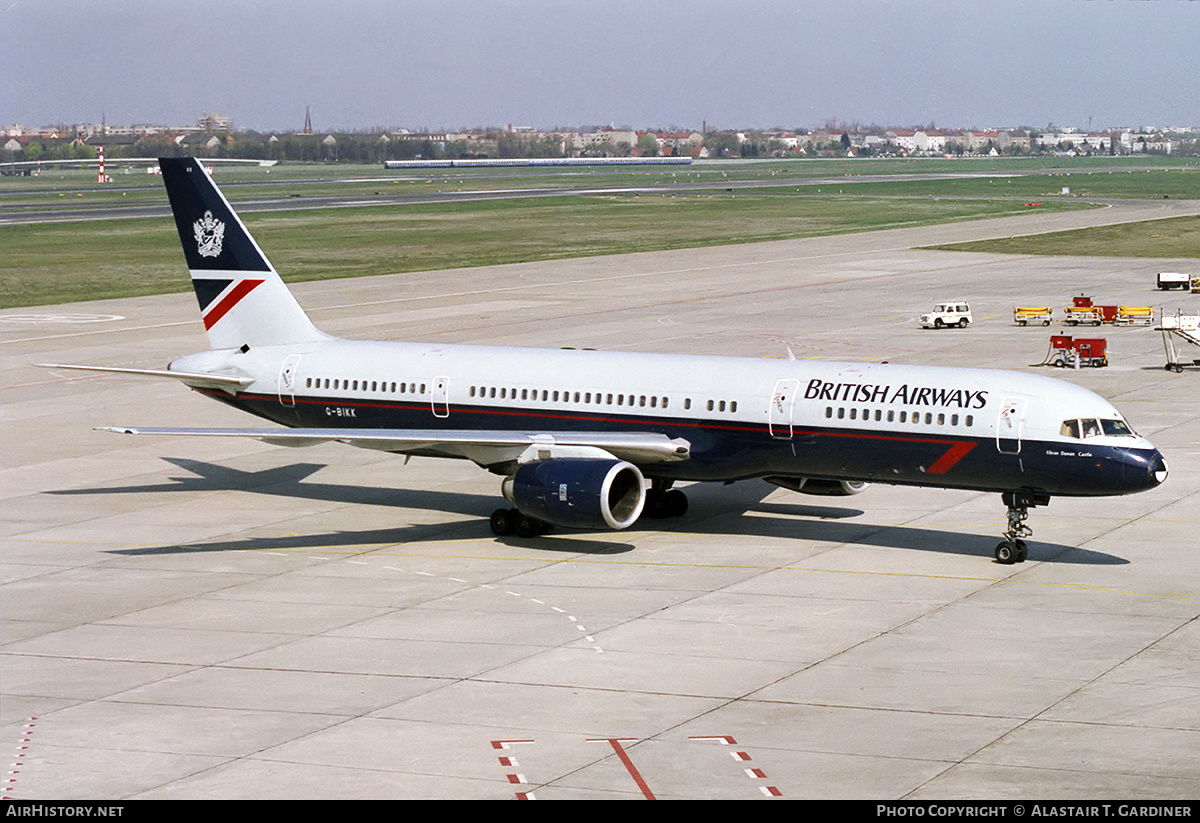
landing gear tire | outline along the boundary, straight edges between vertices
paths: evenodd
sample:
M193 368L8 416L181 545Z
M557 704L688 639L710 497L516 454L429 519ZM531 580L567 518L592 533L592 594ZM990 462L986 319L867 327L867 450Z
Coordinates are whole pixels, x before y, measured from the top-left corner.
M1004 540L997 545L995 552L995 557L998 562L1005 565L1024 562L1028 555L1028 548L1026 542L1019 539L1014 541Z
M498 537L506 537L515 535L522 538L530 538L539 536L549 531L551 527L549 523L522 513L517 508L502 508L494 511L489 520L489 525L493 534Z
M666 495L668 517L682 517L688 511L689 502L685 493L679 490L670 490Z
M516 530L517 520L521 515L514 509L497 509L492 514L489 521L490 528L494 535L501 537L513 535Z
M688 511L688 499L685 493L679 490L658 488L652 488L647 491L647 497L644 509L645 516L654 519L674 518L683 516Z
M548 531L549 525L541 520L518 513L515 529L516 536L523 538L529 538L536 537Z

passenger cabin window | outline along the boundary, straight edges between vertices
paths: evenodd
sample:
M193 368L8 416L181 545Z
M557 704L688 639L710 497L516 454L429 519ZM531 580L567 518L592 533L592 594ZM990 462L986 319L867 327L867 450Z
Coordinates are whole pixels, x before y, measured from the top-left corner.
M825 418L830 419L835 417L840 420L844 419L882 422L885 418L884 410L852 407L837 407L827 406L824 411ZM935 420L938 426L946 426L957 427L961 424L969 428L974 426L974 416L939 413L935 417L933 413L925 412L923 420L924 425L933 425ZM922 413L915 412L899 411L889 409L886 413L886 422L891 423L897 422L915 425L922 425ZM1065 435L1068 424L1074 424L1077 429L1079 421L1067 421L1063 423ZM1107 427L1110 422L1123 427L1122 421L1099 421ZM729 405L730 411L737 411L736 401L731 401ZM1069 436L1079 437L1078 433Z

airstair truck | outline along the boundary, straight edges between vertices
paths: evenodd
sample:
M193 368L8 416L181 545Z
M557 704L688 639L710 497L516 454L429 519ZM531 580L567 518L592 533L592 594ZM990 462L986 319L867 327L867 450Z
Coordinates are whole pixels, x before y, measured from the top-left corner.
M1194 359L1189 362L1181 356L1180 350L1176 348L1175 341L1200 347L1200 315L1187 315L1177 311L1174 317L1163 312L1161 316L1159 329L1162 333L1167 359L1164 368L1169 371L1182 372L1184 366L1200 366L1200 359Z

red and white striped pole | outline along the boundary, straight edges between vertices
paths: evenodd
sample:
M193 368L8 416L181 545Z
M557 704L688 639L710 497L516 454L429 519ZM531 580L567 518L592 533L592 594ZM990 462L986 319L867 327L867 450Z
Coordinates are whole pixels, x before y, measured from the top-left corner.
M100 183L104 183L111 182L105 172L104 153L103 144L98 145L99 153L99 169L97 181Z

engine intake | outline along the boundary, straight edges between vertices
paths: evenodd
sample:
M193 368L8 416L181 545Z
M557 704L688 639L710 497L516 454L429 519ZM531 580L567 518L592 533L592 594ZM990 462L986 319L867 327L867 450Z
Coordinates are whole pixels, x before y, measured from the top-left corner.
M502 493L522 514L564 527L591 529L623 529L633 524L641 514L646 498L646 484L643 476L634 464L613 459L585 458L581 459L555 459L526 463L502 482Z

